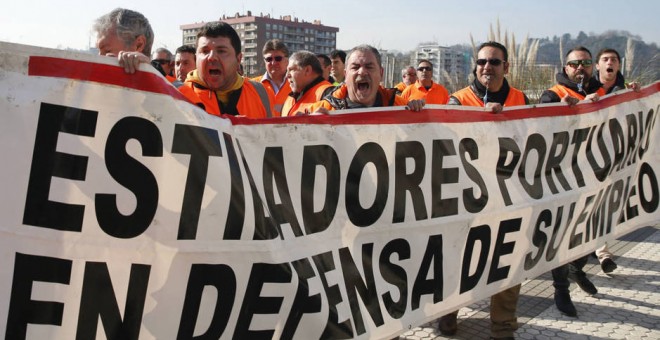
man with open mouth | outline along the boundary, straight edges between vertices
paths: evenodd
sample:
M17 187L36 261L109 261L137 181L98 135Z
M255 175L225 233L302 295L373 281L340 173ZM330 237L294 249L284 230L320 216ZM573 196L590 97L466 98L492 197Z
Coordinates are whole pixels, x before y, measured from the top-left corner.
M261 118L272 117L271 109L274 98L260 83L243 77L239 74L239 66L242 58L240 38L236 32L229 24L222 22L212 22L204 25L197 35L196 50L196 65L197 69L191 72L183 85L178 90L193 103L204 109L208 114L219 115L226 114L251 118Z
M637 82L626 83L623 75L620 70L621 68L621 59L619 54L616 50L609 48L604 48L597 54L596 61L596 70L594 76L602 85L607 94L628 88L639 91L640 87ZM613 254L610 252L607 243L594 252L600 263L602 269L604 273L610 273L618 267L613 260Z
M345 82L334 89L320 101L310 106L308 112L326 113L333 110L375 107L398 106L406 106L413 111L420 111L424 105L424 100L412 100L408 101L396 95L396 89L387 89L380 85L384 71L382 67L380 54L376 48L368 45L359 45L351 50L347 57L345 67Z
M598 54L596 60L597 61L596 65L595 78L599 80L607 94L628 88L638 91L640 86L636 82L626 83L623 75L620 70L621 68L621 59L619 54L616 50L609 48L603 48Z

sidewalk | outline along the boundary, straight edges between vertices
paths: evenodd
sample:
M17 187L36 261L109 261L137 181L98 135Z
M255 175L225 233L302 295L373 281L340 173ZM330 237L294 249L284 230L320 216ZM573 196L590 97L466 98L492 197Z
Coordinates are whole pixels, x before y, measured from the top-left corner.
M609 275L603 274L596 258L591 258L584 269L599 291L596 295L590 296L583 292L572 282L571 287L571 297L578 311L578 318L573 318L562 315L555 307L553 298L554 290L550 273L544 274L534 279L523 282L518 308L518 318L519 328L514 336L519 339L660 339L660 228L646 227L637 230L609 244L618 268ZM490 335L489 304L490 298L460 309L457 334L452 337L443 337L437 328L437 320L402 334L399 339L468 339L473 340L488 339Z

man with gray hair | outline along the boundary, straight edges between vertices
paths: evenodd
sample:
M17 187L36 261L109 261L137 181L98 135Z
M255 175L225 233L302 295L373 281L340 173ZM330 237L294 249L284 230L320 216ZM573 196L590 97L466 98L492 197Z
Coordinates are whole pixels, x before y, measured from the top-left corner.
M159 64L165 74L165 76L170 82L174 82L176 79L174 76L174 61L173 55L168 49L160 47L153 54L151 62L153 64Z
M381 55L377 49L369 45L359 45L351 50L347 57L345 65L345 80L343 84L335 88L333 92L325 96L322 101L315 103L308 109L312 112L325 113L332 110L374 107L401 106L406 106L413 111L420 111L424 105L424 100L412 100L408 101L395 94L396 89L387 89L380 85L384 71L381 62Z
M292 116L301 113L308 113L304 110L314 103L321 100L326 89L332 86L330 82L324 78L324 72L319 58L314 54L308 51L297 51L289 59L286 76L291 88L291 92L284 103L282 110L282 116Z
M93 25L93 29L97 34L97 39L96 44L100 55L117 57L121 66L123 66L127 73L134 73L141 62L146 63L150 62L149 56L154 39L154 34L148 20L139 12L121 8L117 8L98 18Z
M417 80L417 76L416 69L411 65L409 65L401 70L402 81L396 85L394 86L397 90L397 94L401 94L405 88L412 84L414 84Z

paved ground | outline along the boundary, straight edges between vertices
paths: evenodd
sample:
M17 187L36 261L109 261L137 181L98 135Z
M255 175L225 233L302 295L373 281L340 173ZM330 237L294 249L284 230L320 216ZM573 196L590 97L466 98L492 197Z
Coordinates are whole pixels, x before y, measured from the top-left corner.
M575 283L571 285L571 297L578 311L578 318L573 318L562 315L554 306L552 280L549 273L523 283L518 308L518 321L520 327L515 335L517 339L538 339L542 340L559 339L660 339L660 228L648 227L638 230L617 240L609 245L618 268L609 275L603 273L596 259L591 258L585 270L600 292L592 297L580 290ZM468 339L473 340L488 339L490 335L489 300L483 300L460 310L458 324L458 333L452 337L441 336L435 321L405 333L398 339Z

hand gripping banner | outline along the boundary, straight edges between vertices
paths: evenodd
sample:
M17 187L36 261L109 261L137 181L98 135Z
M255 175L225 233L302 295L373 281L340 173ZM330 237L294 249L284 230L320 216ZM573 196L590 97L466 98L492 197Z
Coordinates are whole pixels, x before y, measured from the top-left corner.
M401 107L341 112L331 115L254 120L211 116L189 103L147 64L136 74L126 75L114 59L0 42L0 160L1 201L0 208L0 332L7 339L118 339L389 338L589 253L606 242L643 226L658 225L660 142L658 115L660 82L646 87L639 92L625 91L570 108L562 104L513 107L495 115L469 107L431 106L416 114Z

